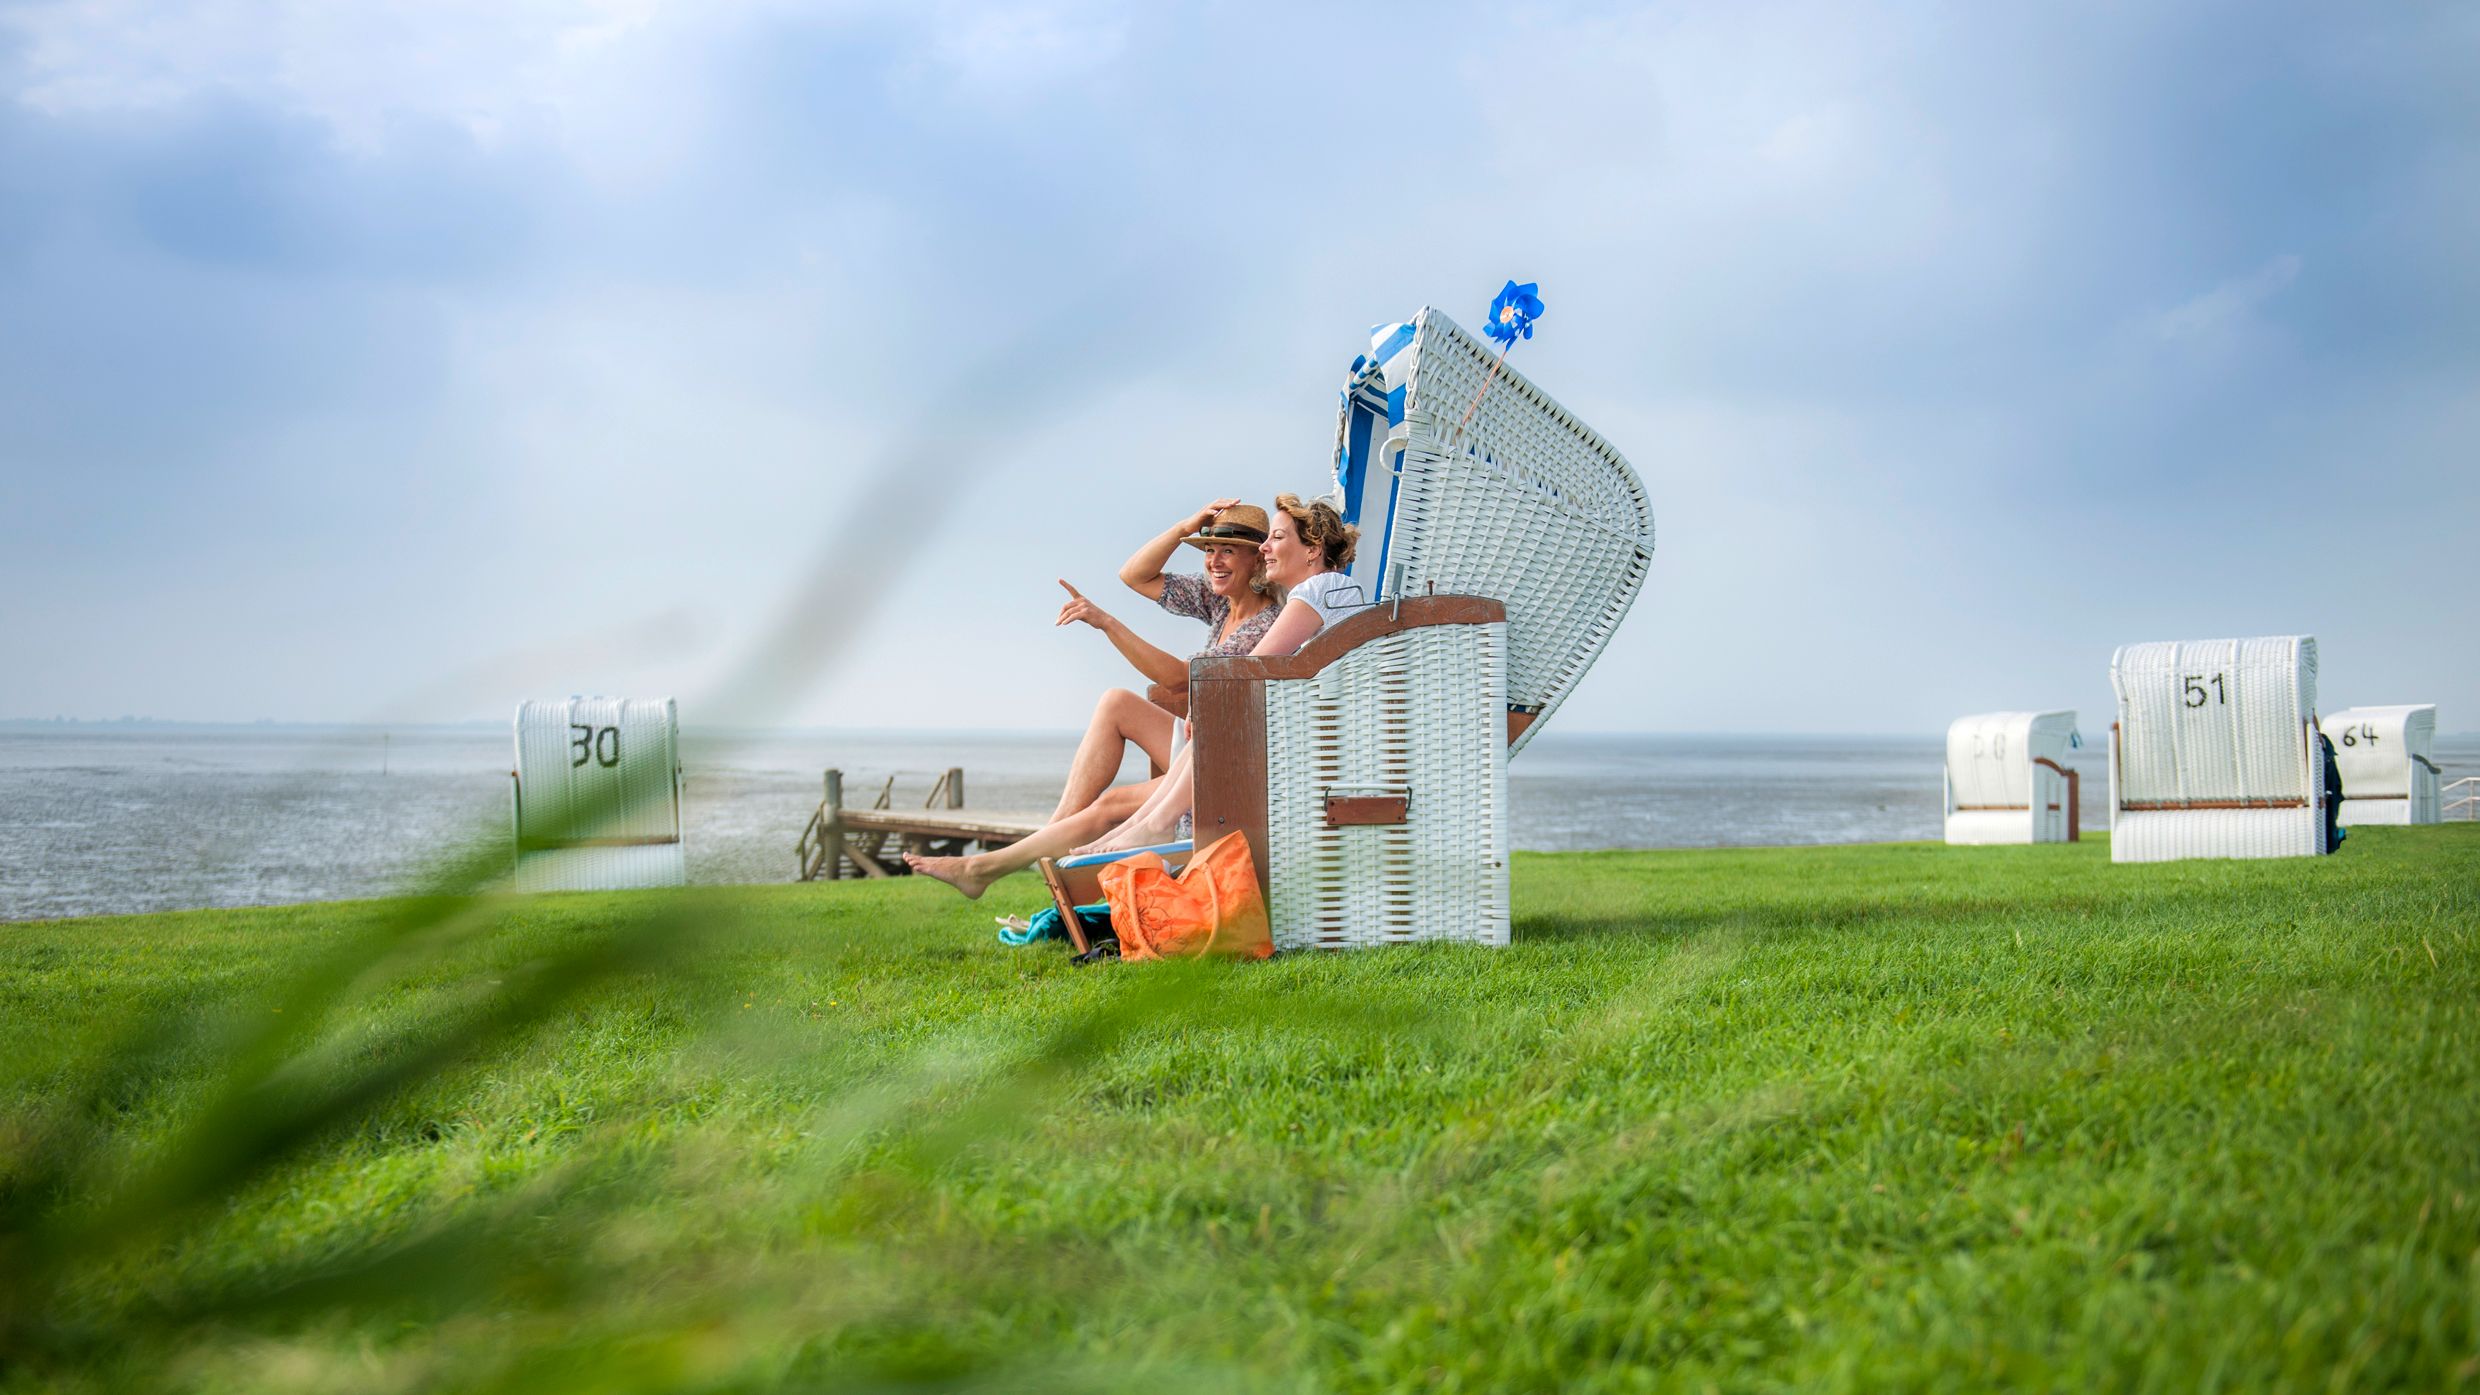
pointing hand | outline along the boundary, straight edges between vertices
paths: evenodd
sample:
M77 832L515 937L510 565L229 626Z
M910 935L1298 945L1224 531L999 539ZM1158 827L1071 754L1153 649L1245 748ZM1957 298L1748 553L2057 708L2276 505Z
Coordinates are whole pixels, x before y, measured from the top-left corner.
M1071 598L1062 608L1055 623L1056 626L1064 626L1072 622L1081 622L1100 629L1112 618L1063 579L1059 579L1059 583Z

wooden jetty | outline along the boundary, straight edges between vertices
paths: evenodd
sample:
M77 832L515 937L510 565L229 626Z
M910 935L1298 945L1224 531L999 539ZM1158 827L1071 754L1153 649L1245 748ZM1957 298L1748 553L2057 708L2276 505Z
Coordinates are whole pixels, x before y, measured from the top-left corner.
M965 810L963 769L952 767L941 776L919 810L892 808L894 777L889 777L868 808L846 806L843 797L843 771L825 770L823 797L796 845L800 881L854 877L881 878L909 874L899 855L906 850L948 856L1007 846L1035 832L1044 821L1038 816Z

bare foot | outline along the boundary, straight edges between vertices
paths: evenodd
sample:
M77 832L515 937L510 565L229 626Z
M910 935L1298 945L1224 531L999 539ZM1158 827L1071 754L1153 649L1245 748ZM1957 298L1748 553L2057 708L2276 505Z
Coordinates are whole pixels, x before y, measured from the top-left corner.
M1173 841L1176 834L1176 824L1164 826L1125 824L1101 838L1076 850L1076 855L1120 851L1157 846Z
M1073 848L1068 856L1078 857L1115 852L1143 844L1126 842L1120 830L1115 830L1092 842Z
M968 899L978 899L989 886L988 880L972 874L969 857L936 857L907 852L903 860L914 872L949 884Z

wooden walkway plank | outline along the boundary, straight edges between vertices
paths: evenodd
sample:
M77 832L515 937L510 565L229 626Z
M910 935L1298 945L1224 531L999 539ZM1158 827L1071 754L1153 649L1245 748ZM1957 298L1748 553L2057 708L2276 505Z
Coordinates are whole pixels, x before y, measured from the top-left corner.
M958 838L978 841L997 840L1011 843L1032 834L1043 825L1038 815L957 810L884 811L847 809L842 812L841 823L846 830L918 835L934 838Z
M934 785L921 810L898 810L892 807L893 776L882 786L870 808L846 807L842 800L842 771L826 771L824 796L796 845L799 880L838 879L849 874L882 879L907 872L886 859L893 849L966 853L977 844L986 850L1018 842L1043 826L1046 817L1033 813L965 811L963 770L951 767Z

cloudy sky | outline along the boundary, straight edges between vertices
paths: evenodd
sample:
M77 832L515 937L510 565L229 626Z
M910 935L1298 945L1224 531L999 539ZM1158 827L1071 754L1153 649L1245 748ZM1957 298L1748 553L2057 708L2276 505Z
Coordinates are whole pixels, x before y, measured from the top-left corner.
M1050 627L1064 575L1183 652L1196 636L1110 582L1135 543L1212 496L1323 488L1339 377L1371 325L1434 303L1471 324L1503 279L1538 280L1550 309L1518 365L1627 451L1654 496L1660 544L1646 596L1560 719L1569 730L1935 731L1960 711L2064 704L2105 725L2109 650L2128 640L2313 632L2323 648L2322 706L2436 700L2448 730L2480 728L2480 82L2480 11L2464 5L1265 5L197 0L0 4L0 715L335 720L502 717L520 696L676 693L686 715L838 725L1068 728L1123 671L1096 634Z

